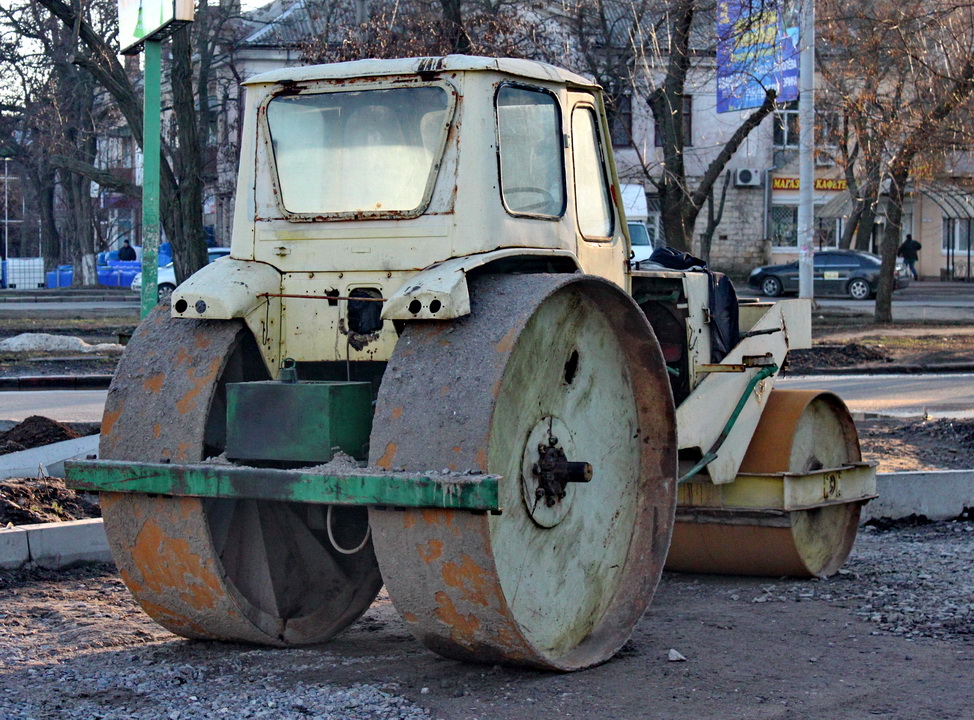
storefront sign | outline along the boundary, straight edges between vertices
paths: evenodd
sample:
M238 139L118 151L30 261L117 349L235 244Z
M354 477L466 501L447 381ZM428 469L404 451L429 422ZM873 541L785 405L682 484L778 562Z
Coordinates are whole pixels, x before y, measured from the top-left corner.
M815 191L843 191L847 190L847 180L840 178L816 178L814 184ZM782 190L795 191L799 190L800 184L798 177L774 177L772 180L772 190Z

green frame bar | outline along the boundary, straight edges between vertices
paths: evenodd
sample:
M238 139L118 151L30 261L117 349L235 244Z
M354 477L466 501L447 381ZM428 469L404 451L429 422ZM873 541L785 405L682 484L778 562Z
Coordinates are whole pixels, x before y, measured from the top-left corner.
M432 476L395 473L329 475L312 473L302 470L270 469L210 464L181 465L140 463L95 460L65 462L67 487L81 490L234 499L254 499L319 504L362 505L500 512L498 492L499 475Z

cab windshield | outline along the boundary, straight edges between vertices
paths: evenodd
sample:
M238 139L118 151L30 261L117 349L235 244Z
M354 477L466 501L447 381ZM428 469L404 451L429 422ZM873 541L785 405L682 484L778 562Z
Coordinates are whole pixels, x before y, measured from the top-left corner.
M442 86L419 86L402 88L277 96L267 106L267 118L283 208L289 213L299 215L329 216L395 213L408 216L420 215L427 205L440 155L443 151L452 108L451 97Z

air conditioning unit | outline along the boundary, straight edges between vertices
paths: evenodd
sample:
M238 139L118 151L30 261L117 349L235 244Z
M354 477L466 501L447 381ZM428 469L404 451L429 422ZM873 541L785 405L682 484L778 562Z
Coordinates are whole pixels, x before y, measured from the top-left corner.
M734 171L734 183L735 187L760 187L762 184L762 171L754 168L739 168Z

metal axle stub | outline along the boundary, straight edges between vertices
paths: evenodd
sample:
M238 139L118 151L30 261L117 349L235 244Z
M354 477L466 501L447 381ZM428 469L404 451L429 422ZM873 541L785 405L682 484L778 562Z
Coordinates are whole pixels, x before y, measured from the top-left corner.
M586 462L570 462L567 458L576 456L575 443L571 432L565 423L557 418L547 416L539 420L531 431L525 444L521 470L522 498L532 520L541 527L550 528L561 522L571 509L575 492L571 483L588 482L592 479L592 466Z

